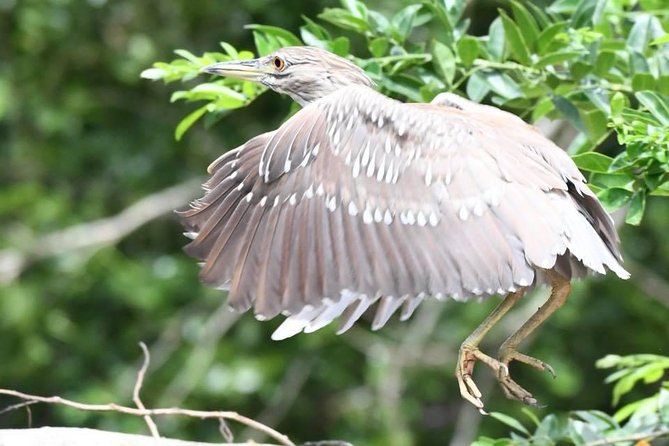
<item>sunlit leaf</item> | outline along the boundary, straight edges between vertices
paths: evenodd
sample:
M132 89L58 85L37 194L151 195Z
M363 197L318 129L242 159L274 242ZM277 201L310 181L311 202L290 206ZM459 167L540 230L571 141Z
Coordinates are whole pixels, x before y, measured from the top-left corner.
M609 167L613 159L610 157L597 152L587 152L572 156L572 159L580 169L592 172L600 172L604 173L608 172Z
M526 435L529 435L529 431L517 420L505 414L497 412L491 412L489 415L494 418L512 428Z
M486 49L492 60L497 61L503 60L505 48L505 41L504 26L500 17L498 17L491 23L486 45Z
M530 52L517 24L500 9L500 15L504 28L506 40L508 42L510 51L513 56L515 56L515 59L524 64L531 64Z
M458 42L457 47L458 55L460 59L465 67L469 67L479 54L479 48L478 41L474 38L469 36L465 36Z
M176 127L174 136L177 141L181 140L182 137L189 128L199 119L206 113L207 109L207 104L195 110L182 119Z
M434 41L432 53L433 57L433 62L438 72L443 78L448 85L452 84L455 74L455 59L451 50L445 45L438 41Z
M625 219L626 223L633 225L640 225L645 209L646 201L646 195L638 191L631 199L629 208ZM659 375L662 376L663 372Z
M635 93L636 98L648 109L650 113L664 125L669 125L669 98L653 91L640 91Z
M531 50L534 46L540 31L537 23L534 18L524 5L517 1L512 1L511 4L513 16L520 30L525 42Z

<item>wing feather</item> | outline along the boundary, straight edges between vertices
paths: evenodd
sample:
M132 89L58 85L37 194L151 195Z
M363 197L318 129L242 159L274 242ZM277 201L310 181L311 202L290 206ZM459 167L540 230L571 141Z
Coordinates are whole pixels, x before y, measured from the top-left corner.
M554 267L566 276L581 275L587 269L602 273L608 268L625 278L614 226L569 156L514 115L449 95L434 104L401 104L364 87L346 87L303 108L278 129L256 137L212 163L204 197L180 214L188 231L197 235L186 251L204 261L201 277L207 284L230 288L230 305L243 311L253 304L259 317L272 317L283 311L288 317L273 337L282 338L304 331L313 331L340 317L340 332L347 330L372 305L379 301L372 328L381 328L398 309L406 320L426 295L461 299L507 292L544 280L543 270Z

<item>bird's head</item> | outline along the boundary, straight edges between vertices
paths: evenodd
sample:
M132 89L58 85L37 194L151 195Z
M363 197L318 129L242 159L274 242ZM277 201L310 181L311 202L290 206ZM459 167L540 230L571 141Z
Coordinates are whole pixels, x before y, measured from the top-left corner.
M286 47L278 50L267 56L256 59L216 63L202 68L203 72L258 82L265 85L275 91L288 95L303 106L328 95L343 87L355 85L373 86L373 82L362 69L345 59L320 48L301 46L303 47Z

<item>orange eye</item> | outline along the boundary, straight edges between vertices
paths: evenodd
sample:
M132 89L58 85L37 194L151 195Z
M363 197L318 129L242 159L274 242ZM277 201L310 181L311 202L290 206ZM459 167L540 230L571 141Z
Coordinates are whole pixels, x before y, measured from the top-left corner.
M274 67L277 71L282 71L285 67L285 61L281 58L277 56L275 56L272 62L272 63Z

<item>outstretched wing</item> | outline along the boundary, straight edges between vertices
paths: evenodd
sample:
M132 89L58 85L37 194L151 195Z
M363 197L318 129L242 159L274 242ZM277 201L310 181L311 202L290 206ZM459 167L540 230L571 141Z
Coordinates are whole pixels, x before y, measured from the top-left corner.
M341 315L341 331L350 327L372 303L380 300L372 328L380 327L402 306L402 318L408 317L425 295L466 299L472 296L503 294L535 282L535 271L557 266L569 277L573 268L583 266L604 274L605 266L623 275L613 227L569 157L522 120L495 109L466 110L477 105L459 98L460 105L401 104L365 87L348 87L303 108L278 129L258 136L212 163L206 194L180 215L193 240L185 250L203 260L202 281L212 286L228 289L230 306L242 311L254 306L257 317L270 318L281 312L290 316L274 335L276 339L319 328Z

